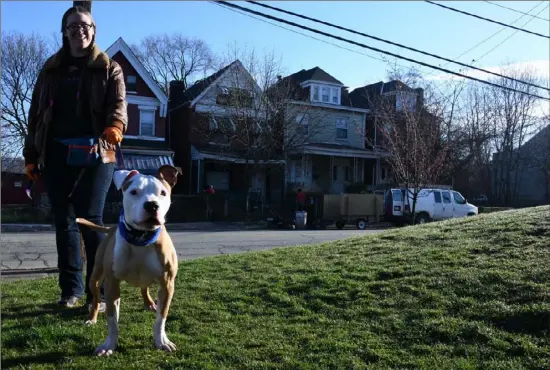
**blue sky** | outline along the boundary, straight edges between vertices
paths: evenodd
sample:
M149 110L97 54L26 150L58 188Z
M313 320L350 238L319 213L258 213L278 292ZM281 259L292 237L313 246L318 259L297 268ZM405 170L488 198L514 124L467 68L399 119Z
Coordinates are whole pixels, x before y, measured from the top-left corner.
M205 1L93 1L93 14L98 26L97 42L104 50L120 36L129 43L133 43L150 34L180 32L188 36L201 38L210 45L214 52L220 54L225 52L229 44L234 43L261 51L273 51L282 58L287 73L319 66L351 88L385 79L387 67L386 63L303 36L232 11ZM338 24L453 59L503 27L498 25L453 12L421 1L400 2L388 1L320 1L278 1L269 4ZM59 31L61 16L73 1L1 1L1 31L15 30L26 33L36 32L48 36ZM525 63L534 62L541 72L547 74L550 51L550 43L545 39L518 31L508 40L483 58L477 65L486 68L498 66L504 62ZM472 2L448 1L446 5L510 24L523 15L480 1ZM334 33L373 46L435 64L440 61L375 41L335 30ZM516 31L508 28L458 60L468 63L484 54ZM550 22L533 18L526 26L522 25L532 17L525 16L514 24L538 33L550 34ZM506 1L497 3L526 12L539 4L532 14L540 12L550 2L530 1ZM334 40L327 40L380 59L380 54ZM240 1L239 5L287 18L291 18ZM546 8L539 16L550 19L550 9ZM401 65L408 66L409 62L401 61ZM313 27L327 29L313 23ZM450 65L452 70L459 66Z

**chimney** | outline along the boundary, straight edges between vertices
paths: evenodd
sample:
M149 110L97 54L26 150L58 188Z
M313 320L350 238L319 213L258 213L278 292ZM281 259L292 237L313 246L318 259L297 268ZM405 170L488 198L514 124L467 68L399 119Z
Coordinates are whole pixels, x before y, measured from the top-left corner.
M92 7L92 1L90 0L86 1L73 1L73 5L74 7L79 6L84 8L89 12L91 13Z
M174 81L170 81L169 88L169 96L168 109L170 110L176 107L185 102L185 85L184 81L176 80L172 80Z

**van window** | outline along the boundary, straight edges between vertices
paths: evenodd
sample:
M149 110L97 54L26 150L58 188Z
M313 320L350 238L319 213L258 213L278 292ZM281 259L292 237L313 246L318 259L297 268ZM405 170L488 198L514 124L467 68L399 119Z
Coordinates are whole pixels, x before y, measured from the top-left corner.
M461 205L466 204L466 201L463 196L459 193L455 191L452 191L455 203Z
M441 202L441 193L438 191L434 191L434 195L435 203L440 204Z
M442 192L443 203L448 204L452 203L451 202L451 197L449 192L445 191L446 192Z
M402 194L400 190L393 190L392 193L393 197L393 201L396 202L401 202L402 200Z

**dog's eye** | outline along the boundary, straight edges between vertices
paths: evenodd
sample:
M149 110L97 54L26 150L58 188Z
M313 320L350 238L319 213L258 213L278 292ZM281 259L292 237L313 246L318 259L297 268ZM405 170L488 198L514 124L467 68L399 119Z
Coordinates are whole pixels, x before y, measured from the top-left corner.
M130 194L133 195L137 195L137 189L136 191L135 189L131 191Z
M160 194L162 195L160 196L166 196L166 191L162 190Z

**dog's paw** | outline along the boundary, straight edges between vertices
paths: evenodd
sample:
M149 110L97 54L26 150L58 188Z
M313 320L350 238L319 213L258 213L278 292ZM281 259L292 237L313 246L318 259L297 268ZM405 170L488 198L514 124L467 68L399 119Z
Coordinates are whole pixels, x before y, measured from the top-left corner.
M96 348L95 353L96 356L109 356L113 354L116 347L116 343L108 338L107 339L103 344Z
M159 349L164 350L168 352L172 352L176 351L176 347L174 343L169 340L165 334L160 336L160 338L155 338L155 344L158 350Z
M91 326L96 324L97 322L97 320L87 320L85 323L86 326Z
M145 304L144 307L145 310L149 311L156 312L157 308L157 305L153 302L148 303L150 304Z

